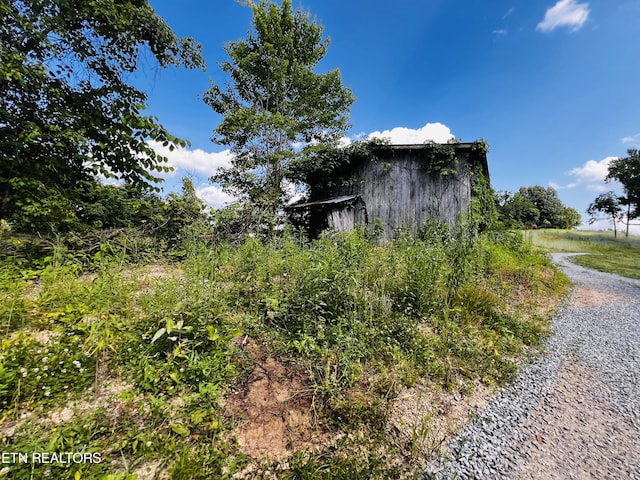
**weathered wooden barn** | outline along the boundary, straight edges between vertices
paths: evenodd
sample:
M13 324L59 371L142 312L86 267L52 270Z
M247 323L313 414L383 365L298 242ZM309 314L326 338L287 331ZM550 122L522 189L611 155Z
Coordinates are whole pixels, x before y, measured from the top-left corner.
M307 201L289 207L290 212L306 214L310 232L312 236L327 228L339 231L348 231L360 224L383 241L393 239L400 231L404 230L415 234L428 220L433 219L452 224L463 214L469 214L477 185L490 185L485 142L473 143L400 145L370 144L367 148L351 152L346 160L309 177L310 193Z

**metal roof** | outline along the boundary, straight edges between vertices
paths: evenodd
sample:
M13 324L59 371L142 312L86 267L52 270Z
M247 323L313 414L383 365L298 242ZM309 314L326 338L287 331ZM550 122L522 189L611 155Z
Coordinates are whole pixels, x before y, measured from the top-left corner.
M474 144L469 142L449 143L442 143L436 142L430 143L426 142L421 144L388 144L382 143L373 145L375 148L397 150L419 150L427 148L431 145L446 146L451 146L457 149L467 149L471 148Z
M304 208L313 206L332 205L336 205L350 202L359 198L359 195L347 195L343 196L340 196L306 203L290 205L286 208Z

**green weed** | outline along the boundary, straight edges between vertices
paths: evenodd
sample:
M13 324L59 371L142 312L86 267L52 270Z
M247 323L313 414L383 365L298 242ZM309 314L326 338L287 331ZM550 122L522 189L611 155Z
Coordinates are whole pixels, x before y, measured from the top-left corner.
M282 478L397 478L402 471L391 459L400 455L383 435L397 393L421 381L465 395L478 381L499 386L514 377L519 357L537 347L548 331L546 316L525 314L536 298L561 295L565 284L542 255L533 251L519 235L489 232L479 236L462 225L452 228L434 224L424 229L419 239L406 236L386 245L376 245L361 232L326 234L311 243L289 233L266 242L252 237L235 244L191 241L175 256L159 265L136 264L140 261L158 261L143 238L125 236L102 243L97 250L81 242L76 256L69 239L58 239L47 255L29 263L9 254L1 258L0 285L3 338L0 345L0 419L18 421L23 414L51 410L84 397L94 403L70 420L55 425L39 420L1 440L4 451L62 448L102 451L111 463L56 470L60 478L74 478L78 470L83 478L129 478L146 468L157 467L177 478L226 478L243 471L249 463L233 440L233 423L223 408L226 395L243 387L256 362L242 344L249 337L268 353L305 370L315 416L322 416L322 425L344 438L319 452L299 451L287 462L252 465L266 477L271 472ZM126 384L128 390L107 401L109 379ZM429 432L428 420L415 433L417 441ZM30 478L27 470L14 478Z

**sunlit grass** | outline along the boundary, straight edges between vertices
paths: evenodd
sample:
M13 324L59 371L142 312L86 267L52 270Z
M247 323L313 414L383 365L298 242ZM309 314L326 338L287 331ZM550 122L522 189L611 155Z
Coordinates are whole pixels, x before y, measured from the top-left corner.
M551 252L572 252L589 253L590 255L577 256L571 260L583 266L632 278L640 278L640 236L632 236L626 237L620 233L616 238L611 231L580 231L558 230L533 230L525 232L525 238L538 248Z

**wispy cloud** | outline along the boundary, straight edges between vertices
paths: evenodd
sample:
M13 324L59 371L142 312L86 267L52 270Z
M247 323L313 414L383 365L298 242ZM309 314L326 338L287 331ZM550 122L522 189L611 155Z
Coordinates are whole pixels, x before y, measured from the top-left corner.
M367 138L370 139L376 138L389 140L391 144L420 144L428 141L432 141L440 143L445 143L454 138L449 127L441 123L427 123L422 128L414 129L403 127L396 127L390 130L381 131L376 131L369 134Z
M579 30L586 22L590 13L589 3L579 3L575 0L559 0L555 5L547 9L545 16L542 22L538 23L536 30L544 32L550 32L561 27L568 27L573 31Z
M497 36L506 36L508 33L509 32L505 29L496 29L498 30L493 30L493 32L492 33Z
M621 138L622 143L631 146L640 146L640 133L631 136Z
M233 156L230 150L225 150L221 152L210 152L200 149L176 148L172 150L155 141L149 141L149 145L160 155L168 159L167 165L174 168L173 172L157 174L166 179L180 177L190 177L195 185L196 195L212 207L219 208L234 202L236 198L226 193L218 186L206 183L209 177L217 173L219 168L230 166Z
M507 18L513 14L515 10L516 9L512 7L502 16L502 20L506 19Z
M236 198L223 191L220 187L212 185L202 185L197 187L196 188L196 195L210 206L217 209L229 204L237 200Z
M562 188L571 188L580 187L585 188L589 191L600 192L611 190L612 185L604 183L608 172L609 163L617 157L607 157L599 161L589 160L583 166L574 168L569 171L569 175L575 178L574 182Z

